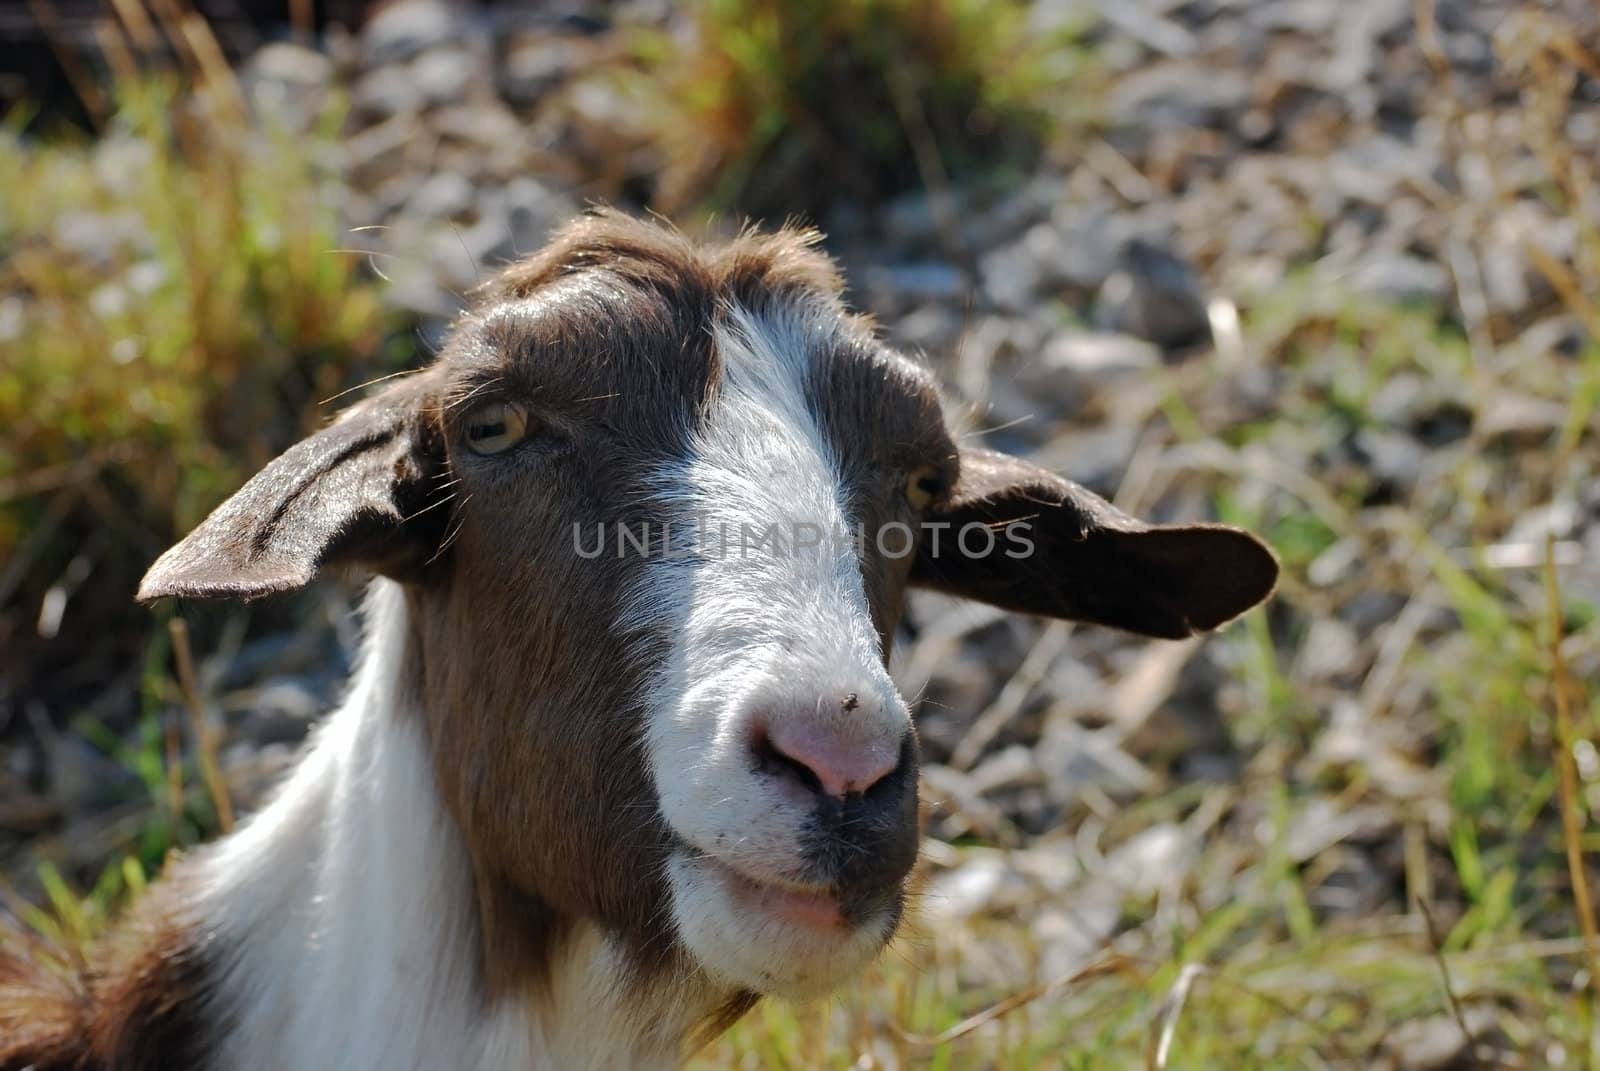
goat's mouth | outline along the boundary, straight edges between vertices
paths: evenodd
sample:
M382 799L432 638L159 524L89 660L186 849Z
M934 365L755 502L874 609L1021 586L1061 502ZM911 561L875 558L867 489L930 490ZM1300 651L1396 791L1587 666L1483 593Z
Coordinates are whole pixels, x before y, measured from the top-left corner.
M844 887L826 884L812 884L757 876L712 856L701 854L696 861L726 889L731 904L740 910L776 921L823 932L851 930L865 922L878 920L890 908L898 915L899 885L871 887Z
M727 890L731 901L741 909L798 925L825 930L845 926L845 917L840 896L831 888L825 886L809 887L783 882L769 882L752 877L727 864L709 857L702 857L699 863L711 871Z
M679 937L700 964L715 975L757 993L797 997L817 996L843 983L875 958L892 936L899 923L905 893L903 882L875 886L810 884L758 874L703 851L676 852L668 870Z

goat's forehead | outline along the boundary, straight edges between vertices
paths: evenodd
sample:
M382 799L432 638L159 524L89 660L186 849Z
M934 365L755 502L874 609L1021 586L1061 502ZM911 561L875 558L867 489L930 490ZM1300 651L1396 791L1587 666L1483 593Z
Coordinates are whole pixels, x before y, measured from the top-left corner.
M756 296L756 301L688 286L678 294L637 287L597 270L566 277L525 298L499 302L466 321L445 358L462 391L491 383L510 393L605 420L612 427L658 426L668 421L686 429L715 416L717 399L726 389L797 388L811 420L843 429L877 427L892 433L898 446L912 449L942 446L943 426L931 375L920 364L881 345L862 321L845 314L831 297L800 292Z

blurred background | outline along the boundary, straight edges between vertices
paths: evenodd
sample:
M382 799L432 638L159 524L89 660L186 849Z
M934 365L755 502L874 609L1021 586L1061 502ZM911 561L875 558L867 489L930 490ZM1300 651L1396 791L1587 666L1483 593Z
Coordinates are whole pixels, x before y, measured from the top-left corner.
M167 855L222 831L270 785L345 676L357 629L348 583L251 606L133 606L143 568L257 468L348 402L347 390L428 359L467 290L594 200L662 214L694 233L725 233L746 219L814 221L887 338L928 355L965 427L1156 519L1221 518L1264 534L1286 566L1278 598L1215 638L1165 645L917 596L893 665L918 711L933 818L921 919L865 984L816 1006L765 1005L702 1056L702 1068L1596 1067L1598 961L1588 900L1600 792L1600 112L1600 9L1589 0L743 0L459 4L438 0L32 0L0 9L0 898L29 925L67 943L85 941Z

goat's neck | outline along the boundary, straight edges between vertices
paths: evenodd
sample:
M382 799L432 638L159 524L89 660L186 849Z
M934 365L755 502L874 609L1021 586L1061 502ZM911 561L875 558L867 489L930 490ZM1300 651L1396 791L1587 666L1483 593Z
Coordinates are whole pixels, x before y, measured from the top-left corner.
M408 627L400 589L380 580L372 593L365 654L350 697L319 731L311 749L274 801L241 830L196 858L188 875L199 882L198 919L216 975L216 1000L207 1005L223 1023L216 1065L243 1071L336 1065L345 1068L558 1068L675 1066L684 1036L715 1001L696 999L704 986L688 979L658 1001L624 990L620 958L600 932L582 927L561 945L546 981L530 994L490 1001L482 987L480 935L467 848L436 794L420 717L403 669Z

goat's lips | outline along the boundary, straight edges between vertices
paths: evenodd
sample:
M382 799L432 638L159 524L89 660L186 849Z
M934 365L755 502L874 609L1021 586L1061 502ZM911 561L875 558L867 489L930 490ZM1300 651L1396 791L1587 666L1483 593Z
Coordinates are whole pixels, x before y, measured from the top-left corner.
M842 929L848 925L839 895L826 888L809 889L792 885L759 881L718 862L712 861L735 903L753 912L773 917L797 925L815 929Z

